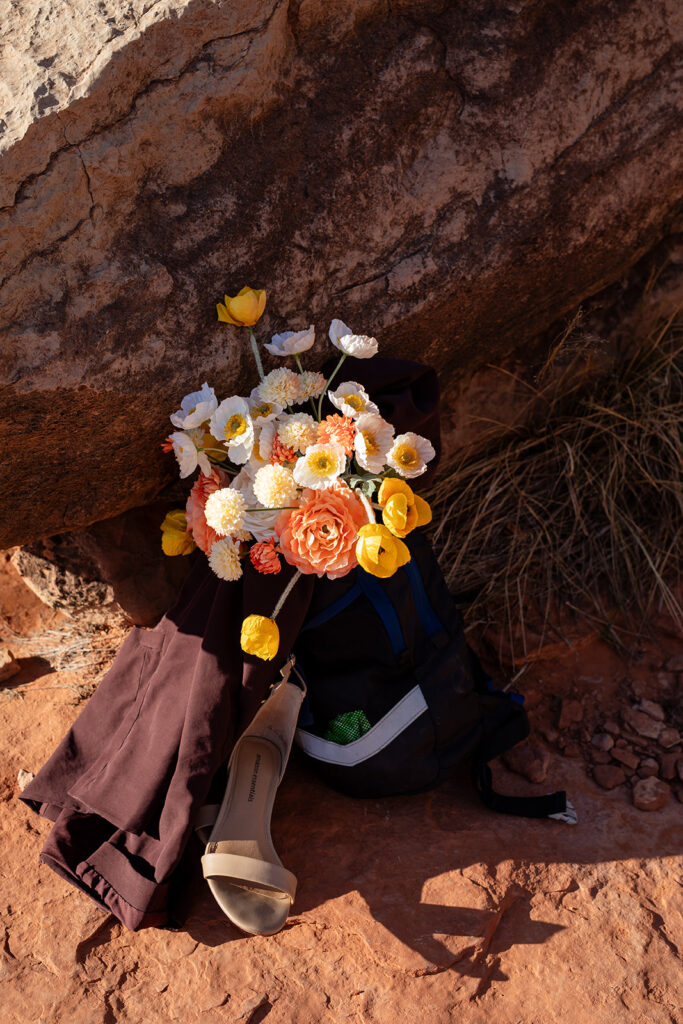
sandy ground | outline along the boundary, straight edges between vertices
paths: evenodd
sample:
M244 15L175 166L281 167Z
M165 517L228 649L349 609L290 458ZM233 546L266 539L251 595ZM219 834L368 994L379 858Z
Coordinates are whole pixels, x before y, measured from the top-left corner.
M35 772L43 764L112 661L126 629L90 631L43 607L5 563L0 561L0 624L4 644L19 660L20 672L0 687L0 1024L101 1024L178 1021L182 1024L360 1022L559 1024L679 1024L683 1019L683 922L680 890L683 814L678 777L668 781L670 796L664 808L646 813L633 806L631 782L606 791L595 783L591 736L612 721L620 727L613 736L642 760L650 751L623 724L622 713L644 697L657 700L674 728L682 675L675 669L683 644L672 624L662 615L656 636L630 664L594 635L571 647L561 644L534 663L521 682L535 726L535 743L551 752L547 781L536 785L498 765L497 782L504 791L531 793L566 788L581 817L577 827L496 815L482 807L468 785L454 781L419 797L356 801L329 791L293 758L277 798L272 835L282 860L299 878L297 901L286 928L275 937L245 937L227 922L203 885L199 885L184 930L130 932L37 861L50 826L17 801L19 771ZM670 766L681 756L681 742L666 750L651 749Z

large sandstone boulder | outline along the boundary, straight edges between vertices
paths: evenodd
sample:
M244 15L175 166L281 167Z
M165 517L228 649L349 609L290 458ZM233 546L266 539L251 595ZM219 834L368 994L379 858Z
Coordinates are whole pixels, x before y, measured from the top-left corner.
M673 72L682 34L677 0L580 0L566 9L551 0L455 4L401 0L229 0L38 1L11 7L3 16L0 317L3 409L0 436L6 472L0 546L20 544L104 519L152 499L175 471L158 446L182 394L208 379L222 394L254 383L245 337L216 322L214 302L246 283L267 287L270 297L261 332L316 321L322 332L335 314L360 331L376 333L386 351L422 358L438 367L445 385L520 348L563 313L613 280L670 227L681 178L681 130Z

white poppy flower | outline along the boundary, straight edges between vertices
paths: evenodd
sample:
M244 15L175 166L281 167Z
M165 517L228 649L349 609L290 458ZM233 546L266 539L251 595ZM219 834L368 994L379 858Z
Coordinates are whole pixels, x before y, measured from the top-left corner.
M315 338L315 330L314 325L310 325L307 329L296 332L289 331L279 334L273 335L270 344L266 343L264 346L267 351L276 356L287 356L297 354L307 350L313 346Z
M251 417L254 422L255 426L271 421L281 414L284 410L284 406L271 402L265 402L261 397L259 393L259 387L258 385L253 388L247 401Z
M319 490L324 490L330 488L345 469L346 457L342 446L333 442L310 445L297 461L293 471L294 480L302 487L307 487Z
M173 425L184 430L195 427L199 427L201 423L209 419L218 406L218 402L213 389L205 382L202 386L201 390L185 396L182 400L180 410L171 415L170 419Z
M386 464L388 453L392 445L394 433L394 427L380 416L370 413L359 415L355 424L357 432L354 444L356 460L361 467L371 473L378 474L382 472Z
M354 419L363 414L368 413L378 414L379 410L376 404L371 402L367 393L359 383L350 381L341 384L332 392L328 392L327 396L334 406L339 409L341 413Z
M276 537L275 524L281 514L280 510L267 510L261 511L243 511L242 516L243 528L249 531L257 541L266 541ZM259 467L254 465L250 462L244 466L232 482L232 488L241 492L245 500L247 509L258 508L261 504L258 500L253 489L255 475Z
M212 469L207 455L198 449L195 439L188 433L180 430L169 435L180 469L180 477L184 479L192 474L198 465L205 476L211 476Z
M235 464L243 464L248 460L252 452L254 441L254 429L247 402L238 396L233 396L222 401L213 414L210 421L210 430L212 435L221 442L227 445L229 457Z
M329 336L332 344L345 354L357 358L369 358L377 354L378 344L377 339L363 335L355 335L340 319L333 319L329 331Z
M413 432L407 432L396 437L393 445L387 455L387 463L402 476L408 478L416 477L424 473L427 467L426 463L435 456L435 451L429 440Z

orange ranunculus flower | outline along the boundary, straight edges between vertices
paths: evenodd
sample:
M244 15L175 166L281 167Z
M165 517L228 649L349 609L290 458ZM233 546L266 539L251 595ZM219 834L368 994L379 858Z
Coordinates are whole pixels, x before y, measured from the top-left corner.
M278 652L279 644L279 629L274 619L260 615L253 614L246 617L242 622L240 642L241 647L244 652L258 657L263 660L272 660Z
M218 320L237 326L253 326L260 318L265 308L266 302L266 290L257 290L244 286L236 297L224 296L225 304L217 303Z
M391 576L412 558L409 550L402 540L396 538L387 527L380 524L366 524L359 529L356 547L356 556L361 567L367 572L375 576L386 578Z
M428 503L413 492L411 488L404 480L389 477L384 479L378 494L378 502L382 509L382 516L384 524L396 537L403 538L416 527L426 525L431 522L432 516L431 509Z
M275 528L280 540L280 550L287 562L306 574L326 575L333 580L345 575L357 565L355 549L359 528L368 520L363 504L348 486L338 480L333 486L324 490L305 489L303 493L301 506L292 512L283 512L276 524Z
M206 477L202 472L196 479L188 497L186 505L186 515L188 527L192 532L196 545L208 556L213 544L219 539L219 535L208 524L205 517L205 508L208 497L214 492L226 486L229 482L229 477L218 469L212 468L211 476Z

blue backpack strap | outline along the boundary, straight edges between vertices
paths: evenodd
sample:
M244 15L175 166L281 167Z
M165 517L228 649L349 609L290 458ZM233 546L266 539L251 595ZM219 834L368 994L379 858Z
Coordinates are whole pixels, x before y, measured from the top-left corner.
M388 634L394 654L397 658L406 651L404 639L399 619L392 601L379 582L371 575L359 568L357 576L358 584L365 595L370 601L379 615Z
M303 632L310 629L315 628L325 623L347 607L360 596L363 591L357 582L339 598L324 609L304 624L299 632Z
M437 646L442 647L448 643L448 634L433 608L429 600L419 568L413 557L403 568L408 578L411 588L416 609L423 628L429 637Z

